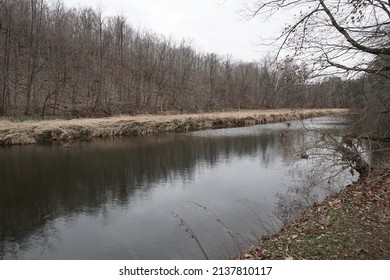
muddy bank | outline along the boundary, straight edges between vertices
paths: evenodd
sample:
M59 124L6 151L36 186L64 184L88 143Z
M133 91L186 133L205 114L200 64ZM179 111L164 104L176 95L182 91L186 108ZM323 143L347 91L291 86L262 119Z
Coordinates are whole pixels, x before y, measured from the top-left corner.
M261 124L281 122L291 120L323 116L326 115L347 113L349 110L339 109L305 109L297 110L287 109L281 110L253 110L199 114L163 115L151 115L123 116L95 119L50 120L14 122L6 119L0 119L0 146L53 143L57 142L89 140L95 138L102 138L122 136L133 136L171 132L183 132L209 129L239 127Z
M350 185L339 193L327 197L322 203L315 205L304 212L296 222L286 226L276 235L263 237L260 242L238 257L238 259L275 259L279 260L288 259L333 260L345 260L370 259L375 260L390 259L390 164L386 162L375 167L372 173L366 181Z

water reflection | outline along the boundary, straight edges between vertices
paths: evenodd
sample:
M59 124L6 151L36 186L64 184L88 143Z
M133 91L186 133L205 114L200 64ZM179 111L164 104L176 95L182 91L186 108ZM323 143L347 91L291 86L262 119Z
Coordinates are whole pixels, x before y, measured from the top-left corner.
M255 226L260 220L267 221L276 204L275 194L285 190L291 178L284 163L289 161L308 135L298 120L287 127L286 123L235 129L208 131L192 133L108 140L59 146L37 146L4 148L0 150L0 258L9 259L175 259L202 258L202 254L183 231L172 213L178 213L194 230L212 258L223 258L235 253L234 243L215 220L216 216L233 230L238 232L248 240L251 232L261 235L264 231L273 231L278 225L269 223ZM326 117L312 120L307 124L324 127L326 123L345 123L345 118ZM196 207L193 202L205 205L216 214L212 217ZM251 202L256 202L256 207L251 206Z

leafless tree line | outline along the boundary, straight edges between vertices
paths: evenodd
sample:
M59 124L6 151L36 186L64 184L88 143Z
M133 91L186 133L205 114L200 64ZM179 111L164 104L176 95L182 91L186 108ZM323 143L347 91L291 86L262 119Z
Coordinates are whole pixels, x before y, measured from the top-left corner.
M366 105L384 107L390 110L390 98L388 93L390 84L390 1L376 0L307 0L303 1L289 0L254 0L248 8L251 16L267 18L272 17L282 12L294 11L290 18L289 23L272 42L279 45L279 53L288 50L296 60L304 61L311 64L311 73L317 76L342 74L348 77L354 77L358 76L366 95L360 95L359 99L363 98Z
M310 67L288 58L275 62L274 58L267 57L257 62L248 63L210 53L196 53L191 41L176 42L169 38L131 27L123 16L105 17L101 9L83 8L66 8L61 1L49 2L42 0L1 0L0 8L0 115L18 115L22 114L92 116L145 112L154 113L168 110L195 111L255 108L306 107L362 107L366 103L361 79L346 82L338 78L332 78L310 83Z

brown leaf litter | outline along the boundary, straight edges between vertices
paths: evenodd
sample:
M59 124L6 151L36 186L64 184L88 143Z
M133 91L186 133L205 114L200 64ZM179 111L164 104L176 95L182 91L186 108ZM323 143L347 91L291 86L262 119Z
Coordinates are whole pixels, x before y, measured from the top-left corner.
M236 258L241 259L323 259L346 259L350 260L363 259L390 259L390 164L386 163L375 168L370 176L363 182L350 185L339 193L327 197L323 202L313 206L306 211L293 223L286 226L276 235L263 237L259 244L253 246L245 253Z

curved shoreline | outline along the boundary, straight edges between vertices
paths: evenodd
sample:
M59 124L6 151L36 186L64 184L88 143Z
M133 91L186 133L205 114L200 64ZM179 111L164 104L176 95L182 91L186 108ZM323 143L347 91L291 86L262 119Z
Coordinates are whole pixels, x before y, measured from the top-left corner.
M298 219L290 224L286 225L276 234L272 236L263 236L259 242L240 255L235 259L258 260L352 260L371 260L390 259L390 225L389 221L390 213L390 165L387 160L373 168L372 173L365 181L346 186L342 191L328 196L321 202L310 207L300 215Z
M261 124L273 123L323 116L327 115L349 113L348 109L281 109L277 110L248 110L228 112L221 112L198 114L162 115L151 115L121 116L104 118L92 119L51 120L33 121L13 122L5 119L0 119L0 146L20 145L53 143L71 141L77 141L90 140L96 138L105 138L121 136L131 136L148 135L169 132L184 132L210 129L240 127Z

